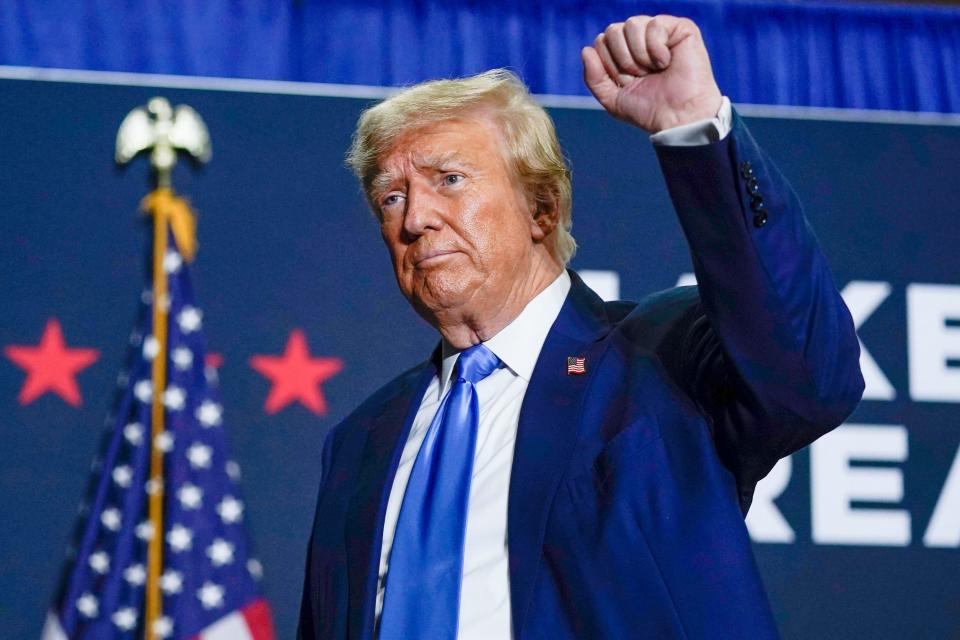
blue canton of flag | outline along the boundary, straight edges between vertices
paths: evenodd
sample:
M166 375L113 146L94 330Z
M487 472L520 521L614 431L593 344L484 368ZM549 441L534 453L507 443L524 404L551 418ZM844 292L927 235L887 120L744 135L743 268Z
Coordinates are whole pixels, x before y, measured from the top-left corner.
M167 300L154 300L151 290L143 293L138 329L133 333L127 371L118 380L121 390L99 455L94 461L91 478L55 603L43 631L43 640L144 637L148 543L156 535L164 542L159 585L162 596L162 614L152 625L155 638L201 638L205 640L273 640L269 609L260 592L261 565L253 556L243 524L245 511L239 488L240 466L228 456L215 368L206 367L201 311L194 303L187 266L177 250L171 234L164 264L170 285ZM160 488L150 482L151 401L160 392L165 409L165 428L154 444L164 452L163 531L156 531L148 515L148 495ZM151 374L152 359L163 356L151 329L154 304L167 304L169 315L168 381L165 390L154 389Z

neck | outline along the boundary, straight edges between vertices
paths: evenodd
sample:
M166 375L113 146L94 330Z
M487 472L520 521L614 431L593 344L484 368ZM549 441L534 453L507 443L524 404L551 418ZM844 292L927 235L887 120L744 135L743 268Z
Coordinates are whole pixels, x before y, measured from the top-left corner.
M456 349L465 349L490 339L517 318L529 302L556 280L563 270L563 266L549 255L540 260L536 260L530 269L515 281L507 295L485 304L481 300L478 309L459 309L457 313L437 315L433 322L445 341Z

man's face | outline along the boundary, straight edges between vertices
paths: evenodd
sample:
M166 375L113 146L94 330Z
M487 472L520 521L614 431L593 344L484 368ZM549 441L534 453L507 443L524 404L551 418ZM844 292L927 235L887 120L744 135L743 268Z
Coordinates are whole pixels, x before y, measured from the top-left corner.
M405 132L378 163L380 172L371 186L371 196L381 218L381 233L391 257L400 289L423 317L432 322L447 313L480 316L495 313L507 303L516 286L523 281L533 261L534 241L543 237L522 189L515 184L501 149L500 129L485 115L436 122Z

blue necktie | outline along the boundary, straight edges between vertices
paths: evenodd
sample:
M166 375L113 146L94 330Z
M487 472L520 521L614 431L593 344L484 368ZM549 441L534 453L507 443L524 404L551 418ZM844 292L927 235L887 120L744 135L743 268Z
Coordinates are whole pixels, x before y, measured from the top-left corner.
M389 560L384 602L379 627L379 640L413 640L417 638L436 640L455 640L457 633L465 529L479 414L478 401L474 385L500 366L500 359L481 343L461 352L454 369L454 382L431 423L413 466L400 511Z

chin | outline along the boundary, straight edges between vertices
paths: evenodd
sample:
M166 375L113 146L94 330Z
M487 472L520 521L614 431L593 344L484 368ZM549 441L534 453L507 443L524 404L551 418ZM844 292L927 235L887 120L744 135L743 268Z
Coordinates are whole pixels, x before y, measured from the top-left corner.
M415 278L415 282L408 297L414 305L423 312L440 312L460 307L467 303L475 294L479 285L482 280L474 274L461 273L457 271L438 271L425 273L420 277Z

